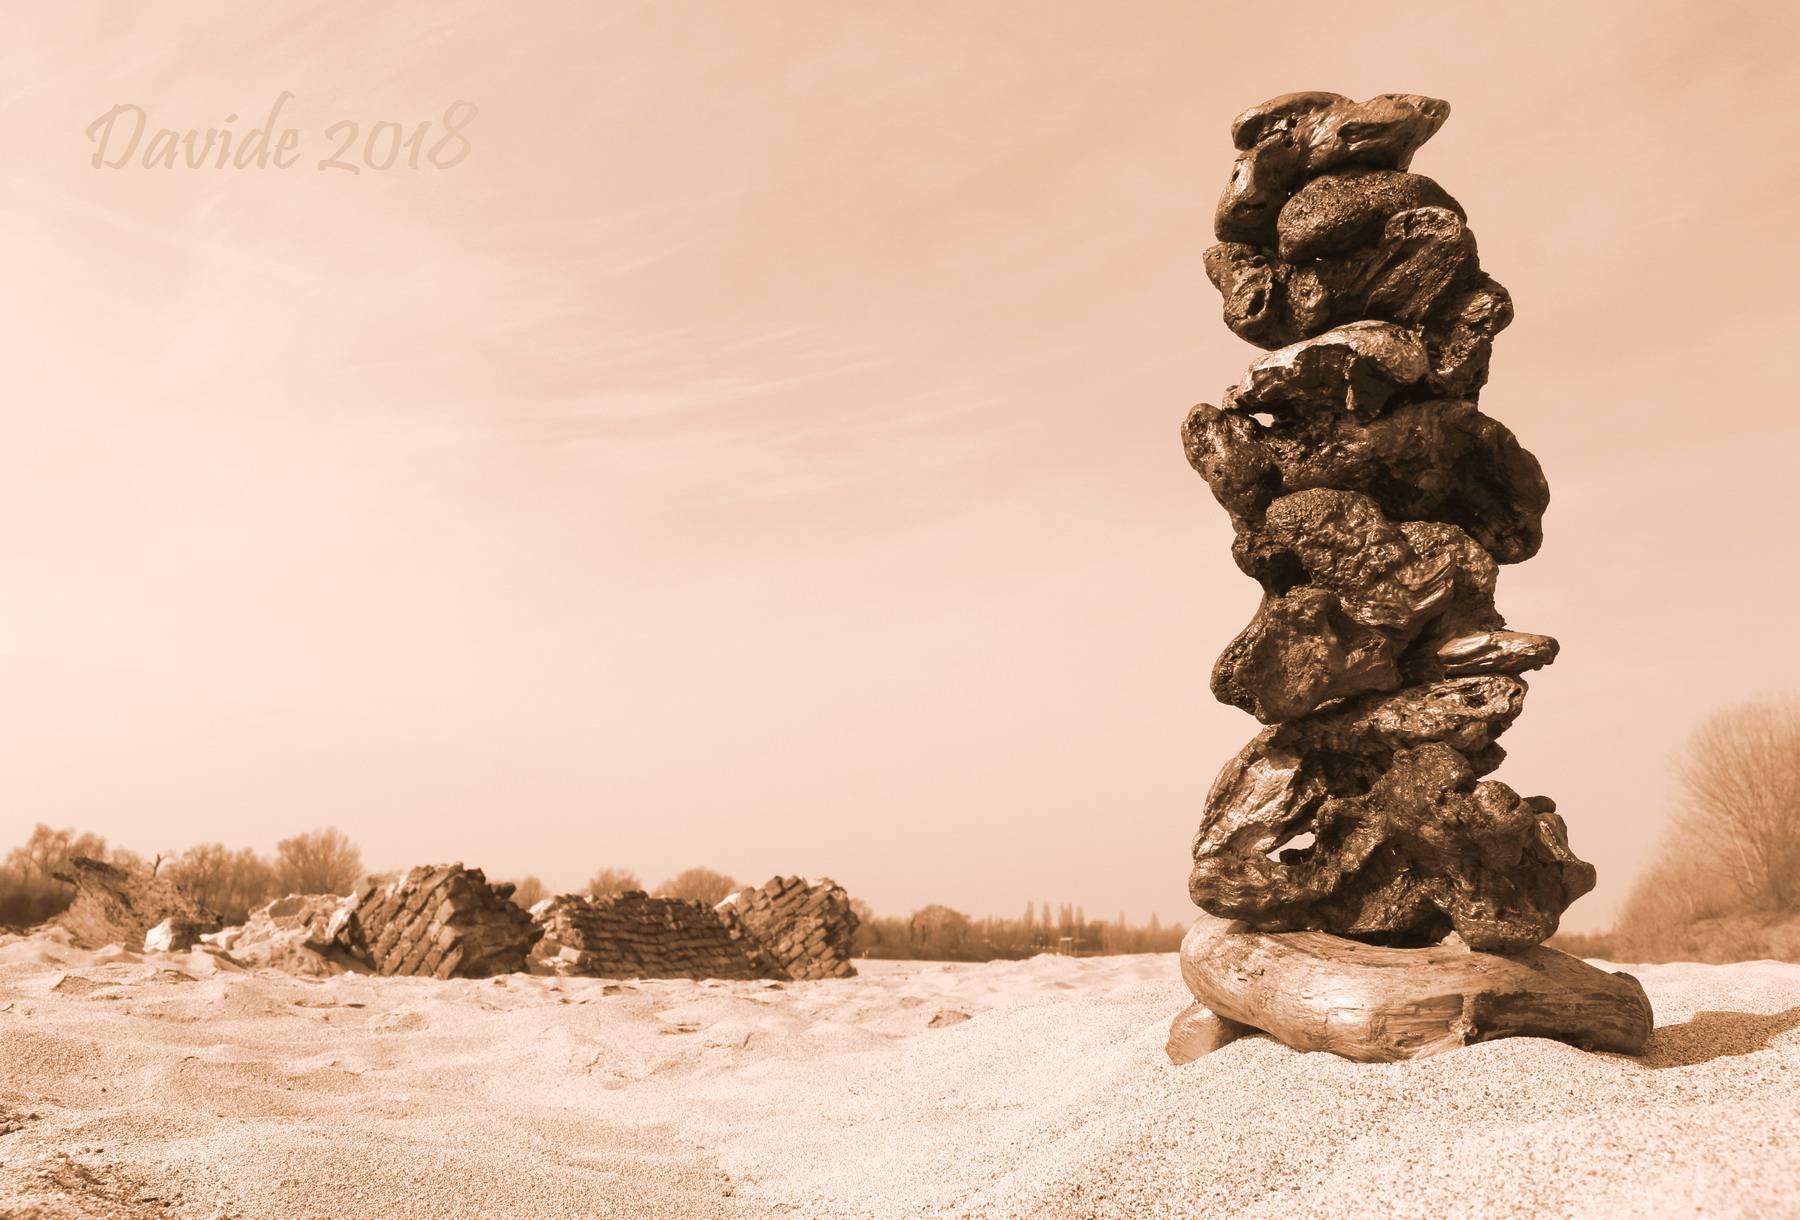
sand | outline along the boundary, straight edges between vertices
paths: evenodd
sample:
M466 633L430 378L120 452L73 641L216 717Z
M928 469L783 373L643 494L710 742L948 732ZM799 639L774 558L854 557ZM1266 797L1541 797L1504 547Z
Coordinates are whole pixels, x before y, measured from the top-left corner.
M869 1216L1800 1216L1800 964L1636 966L1658 1012L1658 1031L1642 1060L1591 1054L1533 1038L1482 1045L1411 1064L1359 1065L1250 1037L1178 1068L1162 1052L1169 1019L1186 1003L1172 955L958 964L864 962L861 978L802 983L562 980L518 975L489 981L345 978L312 981L245 969L205 953L88 952L44 936L0 940L0 1216L58 1217Z

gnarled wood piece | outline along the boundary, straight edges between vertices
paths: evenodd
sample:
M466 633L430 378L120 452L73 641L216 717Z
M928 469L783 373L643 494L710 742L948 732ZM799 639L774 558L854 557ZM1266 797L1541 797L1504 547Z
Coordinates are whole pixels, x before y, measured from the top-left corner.
M1510 299L1472 297L1490 283L1481 270L1477 240L1455 210L1423 206L1388 216L1375 243L1341 254L1296 263L1283 260L1269 244L1225 239L1202 255L1207 276L1221 293L1225 323L1238 336L1265 348L1280 348L1356 320L1373 319L1422 328L1441 342L1460 333L1472 346L1454 345L1447 362L1433 361L1437 384L1449 393L1452 386L1476 387L1489 353L1475 350L1481 333L1456 330L1459 319L1466 327L1478 322L1489 339L1509 322ZM1477 363L1466 368L1460 357L1474 357Z
M1406 170L1414 151L1441 127L1450 110L1447 102L1417 95L1387 93L1359 103L1333 93L1311 92L1277 97L1238 116L1233 125L1233 143L1241 150L1230 182L1215 212L1215 231L1222 240L1275 245L1277 216L1290 195L1309 177L1351 165Z
M1480 413L1472 400L1434 400L1403 404L1373 422L1322 414L1265 425L1246 413L1199 403L1183 425L1183 443L1189 463L1201 474L1240 532L1259 526L1273 501L1293 492L1325 487L1367 493L1390 521L1431 520L1460 526L1500 563L1518 563L1534 555L1542 542L1542 518L1549 501L1549 491L1538 462L1501 423Z
M1512 1036L1549 1037L1589 1049L1631 1054L1640 1052L1652 1029L1652 1009L1640 983L1629 974L1607 972L1561 952L1539 946L1509 955L1480 953L1449 944L1416 949L1380 948L1321 932L1261 933L1237 923L1202 915L1185 936L1179 953L1183 978L1199 1003L1216 1015L1267 1032L1294 1049L1328 1051L1362 1063L1418 1058L1476 1042Z
M1283 496L1268 507L1261 528L1238 533L1232 553L1242 569L1263 583L1266 595L1250 625L1227 646L1215 666L1211 686L1217 698L1271 723L1296 720L1340 698L1402 685L1397 663L1422 632L1446 638L1505 626L1492 604L1497 565L1477 542L1455 526L1423 521L1389 522L1373 498L1354 492L1316 488Z
M1204 910L1218 917L1240 919L1268 932L1318 929L1408 947L1433 945L1453 929L1470 948L1506 954L1537 945L1555 932L1562 911L1594 886L1595 870L1570 852L1564 823L1547 797L1524 798L1502 782L1478 780L1477 763L1441 740L1426 743L1394 752L1380 777L1362 794L1328 797L1309 812L1314 843L1267 857L1256 848L1284 841L1304 828L1298 820L1282 820L1278 793L1260 786L1247 792L1252 801L1242 812L1223 802L1235 797L1235 785L1215 791L1222 801L1209 800L1209 820L1196 840L1189 892ZM1241 762L1234 759L1220 779L1236 775ZM1270 779L1284 769L1273 756ZM1295 796L1309 795L1302 786L1288 789Z
M1252 1030L1237 1022L1216 1015L1199 1002L1182 1009L1172 1022L1165 1050L1172 1063L1182 1064L1206 1055Z

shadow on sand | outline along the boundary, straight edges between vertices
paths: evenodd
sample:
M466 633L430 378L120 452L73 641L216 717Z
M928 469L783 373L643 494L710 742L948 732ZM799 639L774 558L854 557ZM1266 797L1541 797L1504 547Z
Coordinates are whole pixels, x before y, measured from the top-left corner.
M1769 1014L1711 1011L1697 1013L1687 1022L1655 1029L1642 1056L1645 1067L1661 1069L1698 1065L1718 1058L1744 1055L1766 1049L1774 1038L1800 1027L1800 1005L1778 1013Z

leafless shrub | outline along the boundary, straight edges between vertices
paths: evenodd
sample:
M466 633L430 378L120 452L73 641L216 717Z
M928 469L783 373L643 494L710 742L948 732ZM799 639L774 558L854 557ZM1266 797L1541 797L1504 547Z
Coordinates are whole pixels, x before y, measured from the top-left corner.
M550 896L547 888L541 879L534 875L529 875L514 883L510 901L522 908L528 910L539 901Z
M73 887L55 879L55 873L67 871L69 860L76 856L110 859L104 838L68 829L55 830L40 822L24 844L11 850L0 867L0 926L22 927L49 919L62 912L73 899Z
M641 891L646 888L632 871L602 866L589 880L584 891L592 899L603 899L628 891Z
M217 912L229 923L243 923L249 911L277 896L275 869L268 861L249 848L230 850L220 843L207 843L193 846L162 864L164 872L200 904Z
M361 853L342 831L335 828L325 828L304 833L278 843L274 865L276 888L284 893L344 894L349 892L362 873Z
M931 904L915 912L909 922L909 939L913 944L929 951L924 956L930 956L931 952L954 954L959 951L970 935L971 922L968 916L947 906Z
M1678 837L1695 861L1734 892L1745 911L1781 913L1800 910L1800 700L1759 701L1713 716L1694 733L1679 770L1684 807L1678 822Z
M684 870L675 877L665 882L657 891L660 896L681 898L700 902L708 906L714 905L730 894L741 888L737 882L726 874L705 867L697 867Z
M1623 960L1686 960L1723 961L1790 954L1800 961L1800 948L1780 928L1800 916L1800 702L1790 699L1756 701L1715 714L1696 730L1677 766L1680 806L1658 861L1639 879L1623 908L1616 930L1617 950Z
M861 921L852 944L856 956L880 959L940 959L970 961L1026 958L1043 952L1081 955L1173 952L1185 929L1180 925L1163 926L1154 914L1146 925L1131 925L1121 911L1116 919L1088 921L1080 907L1066 904L1054 910L1050 904L1028 904L1024 919L973 918L950 908L936 905L925 907L906 918L878 917L864 902L852 901Z

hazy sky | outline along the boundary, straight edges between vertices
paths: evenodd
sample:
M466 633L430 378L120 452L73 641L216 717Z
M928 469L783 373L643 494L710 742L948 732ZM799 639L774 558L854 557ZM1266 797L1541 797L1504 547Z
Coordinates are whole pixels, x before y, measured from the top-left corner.
M0 842L47 820L151 851L213 838L265 848L301 828L340 825L376 867L449 859L571 887L604 863L655 881L694 863L758 881L777 871L829 874L887 913L936 902L1012 915L1030 899L1185 918L1188 845L1211 777L1257 726L1208 694L1210 663L1253 611L1257 590L1230 562L1228 521L1182 458L1176 427L1192 402L1216 399L1257 352L1228 333L1201 265L1237 110L1292 89L1422 92L1451 100L1452 118L1415 161L1466 205L1487 266L1518 303L1482 403L1541 457L1554 493L1540 557L1501 572L1500 605L1515 627L1559 636L1563 655L1533 686L1498 779L1555 798L1601 881L1567 926L1606 925L1670 809L1669 759L1700 716L1749 695L1800 688L1794 638L1799 156L1792 85L1800 24L1786 4L1319 5L983 3L225 5L7 5L0 10L7 400L0 418ZM143 106L150 129L256 125L284 89L302 157L291 170L91 169L86 127L117 102ZM450 170L318 171L336 120L434 122L459 98L478 104L468 160Z

